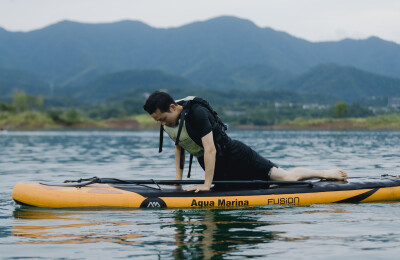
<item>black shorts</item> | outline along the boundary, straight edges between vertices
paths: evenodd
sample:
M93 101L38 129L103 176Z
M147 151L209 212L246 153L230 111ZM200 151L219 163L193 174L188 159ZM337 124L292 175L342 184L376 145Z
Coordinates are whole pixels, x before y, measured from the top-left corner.
M271 169L278 166L269 160L266 159L248 146L241 142L236 140L230 140L228 147L222 154L216 156L216 162L213 180L269 180ZM199 157L198 160L202 168L205 169L203 157Z

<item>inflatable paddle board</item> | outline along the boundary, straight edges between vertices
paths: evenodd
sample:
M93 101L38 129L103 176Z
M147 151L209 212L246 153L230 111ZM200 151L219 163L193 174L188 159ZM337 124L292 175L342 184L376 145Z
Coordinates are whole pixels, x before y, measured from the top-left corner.
M263 205L303 205L333 203L349 203L391 201L400 200L400 178L395 176L383 176L379 178L356 178L345 181L318 181L296 182L252 181L227 181L213 182L216 186L210 191L196 193L184 191L181 185L203 183L203 180L177 181L158 181L154 180L128 181L107 178L101 179L96 177L77 181L66 181L60 184L42 183L29 183L21 182L16 184L12 193L12 197L18 204L30 206L54 208L83 207L148 208L167 208L230 207L243 207Z

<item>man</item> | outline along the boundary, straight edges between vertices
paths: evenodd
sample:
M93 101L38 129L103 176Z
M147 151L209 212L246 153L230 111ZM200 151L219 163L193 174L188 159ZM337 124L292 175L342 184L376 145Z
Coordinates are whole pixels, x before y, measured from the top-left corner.
M228 137L225 132L225 127L215 111L211 108L207 102L199 98L189 97L177 103L168 93L156 91L150 95L143 107L155 120L161 123L161 131L166 131L171 138L176 142L175 151L176 179L181 181L183 173L183 169L184 153L182 149L197 157L199 163L205 171L205 179L204 184L191 186L185 188L186 191L209 191L213 180L263 180L286 181L295 181L313 178L344 180L348 178L347 173L343 170L338 169L326 170L313 170L302 168L296 168L288 171L278 167L277 165L261 156L249 147L241 142Z

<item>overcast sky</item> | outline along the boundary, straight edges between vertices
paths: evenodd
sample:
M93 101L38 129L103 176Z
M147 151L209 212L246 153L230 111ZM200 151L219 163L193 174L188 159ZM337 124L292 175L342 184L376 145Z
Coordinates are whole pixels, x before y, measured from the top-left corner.
M93 23L106 22L113 22L123 20L138 20L157 28L177 27L195 21L202 21L222 15L230 15L251 20L260 27L270 27L276 30L283 31L295 36L312 41L322 41L339 40L345 38L362 39L373 36L400 43L400 0L0 0L0 27L10 31L28 31L44 27L62 20L68 20Z

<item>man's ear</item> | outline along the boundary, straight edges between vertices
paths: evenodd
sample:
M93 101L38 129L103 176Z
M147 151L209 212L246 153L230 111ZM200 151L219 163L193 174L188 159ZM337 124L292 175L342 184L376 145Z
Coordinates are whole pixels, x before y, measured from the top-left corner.
M169 108L171 112L175 111L177 107L175 104L170 104Z

